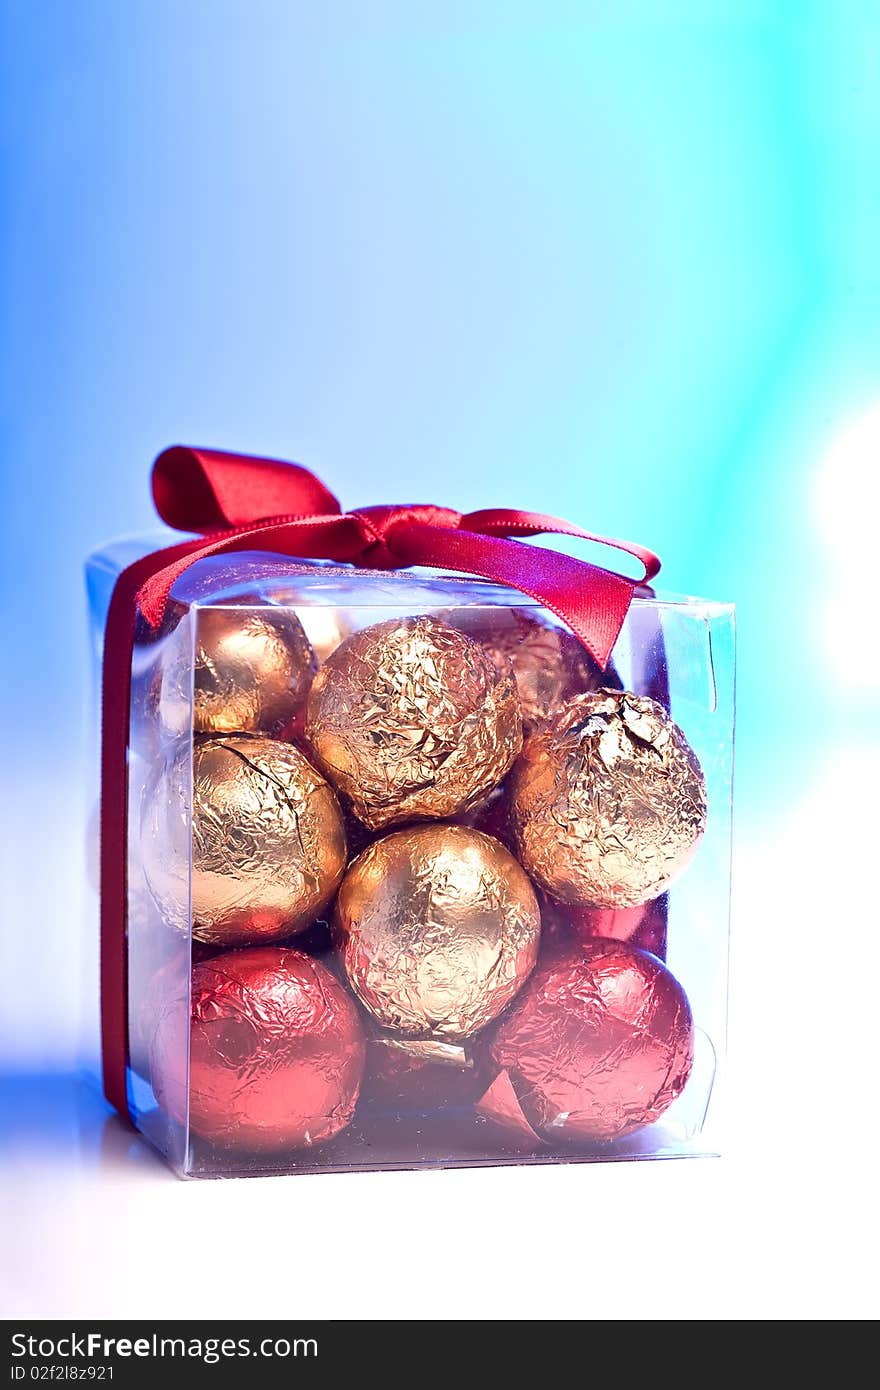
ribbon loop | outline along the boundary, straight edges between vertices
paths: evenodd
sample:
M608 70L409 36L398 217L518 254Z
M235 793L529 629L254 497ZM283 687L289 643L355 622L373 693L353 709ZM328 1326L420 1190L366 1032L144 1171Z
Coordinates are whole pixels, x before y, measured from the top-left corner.
M182 446L172 446L161 453L154 462L152 474L152 492L158 514L168 525L178 530L205 533L257 524L270 516L338 514L342 511L338 500L315 475L301 465L275 460Z

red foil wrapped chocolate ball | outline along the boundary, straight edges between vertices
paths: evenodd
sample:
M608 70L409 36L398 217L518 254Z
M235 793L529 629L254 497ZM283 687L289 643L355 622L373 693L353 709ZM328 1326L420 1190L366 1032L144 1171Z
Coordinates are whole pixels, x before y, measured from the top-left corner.
M189 1060L189 1125L196 1135L221 1147L261 1153L316 1145L332 1138L349 1123L356 1103L364 1066L365 1042L356 1007L346 990L323 965L299 951L284 947L256 947L225 953L194 967L192 978ZM151 1051L151 1075L157 1102L180 1124L187 1114L186 1075L187 1000L184 988L166 1004L155 1031Z
M142 953L133 952L131 902L129 912L129 1059L133 1068L146 1078L150 1078L150 1049L160 1020L167 1007L186 991L191 967L216 955L219 949L193 940L185 946L176 933L163 939L161 943L166 953L161 965L149 972ZM148 937L155 938L155 932L148 932ZM181 1046L186 1047L185 1032ZM154 940L154 946L159 947L160 943ZM157 958L162 958L157 949Z
M498 1029L490 1050L498 1075L478 1106L479 1112L523 1134L531 1132L550 1143L615 1140L658 1120L684 1088L693 1064L694 1034L690 1006L681 985L658 959L628 943L594 940L555 955L537 971Z

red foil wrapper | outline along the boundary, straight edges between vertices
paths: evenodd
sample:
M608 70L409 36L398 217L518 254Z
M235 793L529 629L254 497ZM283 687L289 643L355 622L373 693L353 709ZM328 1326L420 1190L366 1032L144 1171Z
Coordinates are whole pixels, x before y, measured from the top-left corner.
M131 983L129 1002L129 1056L132 1067L145 1077L150 1077L150 1049L160 1019L166 1007L185 990L191 966L216 955L219 949L193 940L189 949L181 943L179 936L166 933L157 939L164 945L164 958L159 966L149 971L145 961L135 953L130 953ZM155 934L146 933L148 939L157 944Z
M478 1112L515 1132L521 1140L536 1136L550 1143L613 1140L657 1121L687 1083L693 1063L693 1021L685 992L669 971L655 957L627 943L595 939L556 954L539 969L499 1026L490 1051L499 1074L478 1105Z
M348 1124L355 1108L364 1065L365 1043L356 1006L345 989L323 965L299 951L284 947L257 947L221 954L193 969L190 1021L189 1119L192 1132L221 1147L258 1153L311 1146L332 1138ZM152 1082L158 1103L182 1124L186 1114L186 996L182 992L166 1003L155 1031L151 1051Z
M624 941L648 951L665 961L667 949L668 898L665 894L641 906L625 908L602 908L578 907L560 903L546 894L539 894L542 919L542 929L545 942L564 946L575 941L589 941L597 938Z

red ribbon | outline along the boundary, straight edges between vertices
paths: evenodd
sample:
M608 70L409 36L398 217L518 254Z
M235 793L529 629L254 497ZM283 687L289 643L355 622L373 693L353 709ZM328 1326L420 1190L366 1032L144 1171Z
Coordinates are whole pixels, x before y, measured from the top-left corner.
M297 464L176 446L161 453L153 465L153 495L160 517L175 529L200 533L198 539L182 542L142 558L122 572L114 588L106 623L103 675L101 847L101 1005L104 1090L109 1101L124 1116L131 1117L127 1091L127 888L128 754L132 659L138 611L154 629L161 625L174 581L200 558L243 550L274 552L305 559L326 559L379 570L424 565L478 576L514 588L537 600L567 624L604 669L636 588L656 576L661 562L649 551L627 542L596 536L557 518L513 509L488 509L465 514L432 505L371 506L347 514L316 476ZM633 580L556 551L523 544L518 538L551 532L597 542L633 554L644 566L644 575Z

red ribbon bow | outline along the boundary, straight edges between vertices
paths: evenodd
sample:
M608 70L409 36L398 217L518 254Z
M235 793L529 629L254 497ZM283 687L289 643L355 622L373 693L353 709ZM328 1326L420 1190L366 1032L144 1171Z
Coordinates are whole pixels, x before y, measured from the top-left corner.
M596 536L557 518L513 509L488 509L465 514L432 505L370 506L347 514L320 480L300 465L215 451L175 447L162 452L153 465L153 497L161 518L177 530L200 532L198 539L182 542L139 559L118 577L108 614L104 644L101 837L101 1001L104 1090L109 1101L124 1116L130 1115L127 1091L127 772L132 660L137 612L155 629L162 622L174 581L200 558L243 550L269 551L305 559L326 559L379 570L422 565L478 576L517 589L543 604L568 625L604 669L638 584L651 581L661 567L656 555L632 543ZM633 580L562 553L528 545L515 538L554 533L598 542L634 555L644 565L644 574Z

